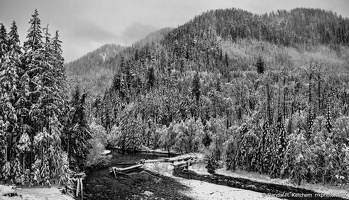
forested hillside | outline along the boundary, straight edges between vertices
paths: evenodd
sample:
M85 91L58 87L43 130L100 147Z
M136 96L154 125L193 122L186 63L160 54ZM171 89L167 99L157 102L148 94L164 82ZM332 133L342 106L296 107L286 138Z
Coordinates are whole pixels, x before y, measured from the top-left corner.
M63 59L51 43L57 42L58 35L51 40L46 28L43 37L35 11L27 41L22 50L10 42L13 37L2 28L0 33L1 51L0 85L3 91L0 99L1 123L2 160L0 164L6 176L6 180L32 182L36 169L46 172L37 176L40 183L56 177L62 178L65 173L54 169L65 169L58 165L63 163L78 171L99 162L101 158L93 157L105 147L117 147L124 151L132 151L145 147L155 149L161 148L181 153L202 152L214 166L225 166L230 170L242 169L267 174L274 178L289 178L299 185L302 181L345 184L349 183L349 65L349 20L329 11L299 8L289 11L280 11L259 15L237 9L214 10L203 13L187 23L174 29L166 29L130 47L107 45L67 65L63 75ZM68 87L63 85L65 78L66 74L70 86L78 85L69 90L72 94L69 101L66 95ZM45 80L53 72L59 74L60 79ZM60 158L47 157L48 152ZM12 76L13 69L18 72Z
M224 163L230 169L244 169L268 174L272 177L289 177L298 183L302 180L313 182L348 182L348 121L348 72L349 50L348 46L349 20L331 12L315 9L296 9L289 11L279 11L263 15L256 15L243 10L227 9L206 12L183 25L171 31L158 43L150 43L141 47L129 47L115 67L116 71L112 83L104 94L98 97L91 105L90 119L94 126L102 126L109 138L107 145L120 147L125 150L136 149L143 145L153 148L161 147L171 151L184 152L204 151L213 163Z
M84 88L88 88L90 94L88 99L94 98L98 95L102 95L103 93L111 82L116 69L119 64L122 57L127 56L129 51L134 51L134 49L138 49L143 47L148 44L157 43L163 39L167 33L171 31L171 28L165 28L151 33L144 38L137 42L132 45L132 47L123 47L119 45L111 44L104 45L98 49L74 61L70 62L65 65L66 69L67 76L72 90L74 89L74 85L79 85Z
M119 54L124 48L119 45L111 44L106 44L94 51L87 54L76 60L65 65L67 75L71 92L74 88L74 85L80 85L85 88L89 88L91 97L95 98L99 94L103 93L108 85L110 84L114 72L112 66L117 65Z

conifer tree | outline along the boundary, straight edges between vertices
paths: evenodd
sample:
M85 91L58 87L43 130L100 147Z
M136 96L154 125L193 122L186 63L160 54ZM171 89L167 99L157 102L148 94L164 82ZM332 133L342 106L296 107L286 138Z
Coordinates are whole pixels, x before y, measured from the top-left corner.
M147 73L147 86L148 90L152 88L153 88L155 80L154 69L153 67L149 67Z
M80 94L80 89L77 85L73 94L68 115L68 120L65 129L64 134L63 147L68 153L68 159L70 164L74 166L78 170L83 170L85 160L89 151L90 145L88 141L91 137L90 129L87 121L86 110L85 106L87 94L86 93Z
M17 25L16 25L15 21L13 21L10 32L8 34L8 43L9 47L15 54L19 55L21 54L21 50L19 37L17 29Z
M47 28L44 29L45 39L44 45L42 50L45 58L45 62L44 64L42 74L43 72L43 86L54 90L53 86L56 84L56 78L55 70L53 66L54 57L53 52L50 35L48 31L48 25ZM46 93L50 93L49 89L48 91L47 89Z
M272 160L274 151L274 140L272 131L273 131L270 125L268 119L264 124L264 130L263 134L265 134L265 142L264 146L265 148L263 158L263 170L264 170L270 174L270 170L272 163L271 164Z
M66 119L66 114L68 111L68 98L69 100L68 93L67 81L64 63L64 59L62 55L63 51L62 52L61 45L62 41L60 41L59 36L59 32L57 29L54 36L51 40L52 61L52 67L53 73L55 77L55 84L59 89L57 92L57 101L60 105L61 110L61 115L58 119L64 123L65 123Z
M102 101L103 102L102 104L101 123L107 132L108 133L109 133L112 127L111 116L110 118L111 105L111 95L110 90L106 90L105 94Z
M59 40L59 32L58 29L55 33L55 35L52 39L52 48L53 62L53 66L58 83L60 86L65 88L66 80L64 63L64 59L62 56L63 51L62 53L61 45L62 41Z
M6 123L3 116L1 114L0 117L0 160L0 169L2 169L3 165L4 165L7 158L6 157L6 133L4 129ZM0 24L1 28L0 26L0 74L2 73L3 69L3 59L4 55L3 50L3 44L5 41L4 33L4 29L5 29L3 24ZM4 91L4 90L1 86L0 88L0 105L2 105L4 96L3 97ZM0 113L4 113L2 106L0 106Z
M7 123L8 139L9 143L8 144L10 149L8 151L10 157L11 157L12 145L14 136L17 135L17 118L18 120L16 109L16 102L18 97L19 79L18 74L18 70L19 60L17 56L9 57L9 53L5 54L5 59L3 63L2 61L2 66L0 72L0 86L2 89L0 97L1 106L1 110L5 120Z
M110 89L112 89L110 90L117 94L119 94L121 87L120 78L121 80L120 75L120 73L116 73L113 78L112 85Z
M131 64L132 65L130 61L128 60L125 64L124 75L127 85L128 90L130 90L131 89L132 81Z
M61 146L61 135L65 105L65 98L64 94L65 86L65 79L62 53L58 38L58 31L52 41L47 27L45 30L45 42L42 41L42 32L37 10L36 9L29 23L31 24L28 33L27 40L24 44L25 53L22 53L16 23L13 22L10 32L6 35L6 30L2 24L0 28L0 51L1 55L0 64L0 123L1 127L0 136L1 147L0 152L2 160L7 161L5 164L0 162L1 171L5 170L5 176L7 180L11 179L16 183L25 181L34 182L41 184L49 184L50 180L64 178L67 172L67 161L66 156ZM28 162L26 160L26 151L30 151ZM30 167L30 174L22 174ZM19 160L20 154L23 154L23 160Z
M40 116L40 107L38 103L42 87L42 75L41 73L45 64L45 60L42 48L43 46L42 38L41 21L38 17L38 12L39 11L35 10L30 21L30 26L27 37L28 40L24 42L25 53L24 56L24 63L25 67L23 76L28 77L28 85L27 102L26 107L28 110L31 114L26 116L25 122L27 126L31 127L30 139L31 143L31 151L33 151L33 142L35 133L41 128L41 121L38 117ZM37 121L40 124L36 124ZM33 158L29 159L32 160Z
M30 165L34 174L38 171L47 170L49 171L34 175L40 178L40 184L54 178L62 176L65 168L61 164L67 162L61 143L63 120L64 102L65 97L61 95L65 90L64 85L60 84L63 79L57 79L64 76L61 72L59 75L54 67L57 54L59 56L61 52L55 52L51 40L48 27L44 29L44 41L42 41L42 32L37 10L35 10L33 17L30 21L31 26L27 37L28 39L24 44L25 48L24 61L25 67L23 68L24 72L22 77L23 83L24 96L21 101L21 110L27 112L22 112L22 118L23 126L27 127L27 133L30 139Z
M259 74L263 74L265 70L265 65L263 60L261 56L260 55L257 59L256 65L255 65L257 69L257 71Z
M216 80L216 90L219 92L221 92L221 85L220 80L218 77Z
M277 128L278 128L278 134L276 135L277 137L276 147L275 151L276 155L274 161L273 166L275 166L275 170L273 176L278 177L281 175L280 172L280 170L283 164L283 160L285 155L287 146L286 133L285 129L284 124L280 121Z
M3 58L8 49L7 32L5 27L1 22L0 27L0 59L4 59Z
M201 93L200 88L200 80L198 72L196 72L196 75L195 73L194 78L192 84L192 94L194 98L195 96L196 101L199 102L200 97Z
M227 68L229 65L229 60L227 52L225 54L224 63Z
M19 89L20 85L19 78L20 50L18 36L16 27L11 27L11 31L7 36L5 29L2 24L0 32L1 37L0 42L3 55L0 61L0 112L2 116L2 121L5 125L2 129L2 135L6 154L3 160L10 162L10 166L13 166L16 155L16 143L19 139L21 133L18 128L18 114L16 108L16 104L19 94Z
M33 51L37 50L41 48L43 44L42 39L41 21L38 16L39 16L37 9L35 9L34 13L32 16L32 18L29 23L30 25L30 29L27 31L29 32L26 38L28 39L25 43L24 41L24 46L26 49L27 50L33 50Z
M325 126L329 134L330 132L331 134L333 126L331 120L331 114L330 105L330 101L328 101L327 104L326 118L326 122Z

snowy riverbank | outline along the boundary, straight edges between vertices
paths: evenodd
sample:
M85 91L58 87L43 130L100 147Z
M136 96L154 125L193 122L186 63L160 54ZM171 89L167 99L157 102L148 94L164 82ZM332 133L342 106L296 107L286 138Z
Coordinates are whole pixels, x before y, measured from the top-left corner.
M12 186L0 185L0 200L73 200L73 198L69 196L65 195L62 194L59 189L55 187L47 188L13 188Z
M163 163L146 163L145 166L146 169L154 172L171 178L175 180L179 183L187 187L187 189L180 191L182 194L190 198L200 200L253 200L274 200L279 199L274 197L268 196L264 194L252 191L229 187L215 184L197 180L188 179L177 177L172 175L173 165L170 163ZM193 170L199 173L204 174L208 173L205 167L194 165L190 167L189 166L189 170ZM195 154L199 159L203 159L202 155Z
M349 188L348 186L344 186L342 187L329 185L319 184L302 183L302 185L298 186L295 185L291 183L289 179L271 179L269 176L261 174L254 172L250 172L238 170L236 171L227 170L224 168L220 169L216 169L216 174L217 174L234 177L237 178L245 178L254 181L262 182L267 183L271 183L281 185L285 185L293 187L297 187L315 191L315 192L324 194L328 196L339 197L349 199Z

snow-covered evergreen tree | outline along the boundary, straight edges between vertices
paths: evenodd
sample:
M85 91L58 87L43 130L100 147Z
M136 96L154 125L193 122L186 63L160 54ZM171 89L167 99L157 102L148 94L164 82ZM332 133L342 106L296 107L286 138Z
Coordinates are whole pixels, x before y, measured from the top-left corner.
M12 26L10 32L6 36L6 31L2 25L1 29L2 53L0 72L0 112L2 115L2 121L4 125L2 128L3 150L3 161L7 162L3 169L4 173L7 165L14 169L15 162L15 158L18 157L17 150L17 143L21 135L19 128L19 119L17 109L17 101L19 97L20 82L19 77L20 71L20 64L21 48L19 45L19 41L16 26L14 22ZM15 175L14 180L19 178L15 176L20 176L20 172L15 172L11 175Z
M29 23L30 25L30 29L27 31L29 32L26 38L28 39L25 43L24 41L24 46L26 49L27 50L33 50L33 51L37 50L41 48L43 44L42 40L42 36L41 21L38 16L39 16L39 14L37 10L35 9L34 13L32 16L32 18Z
M0 27L0 59L2 59L3 58L5 53L7 52L8 48L7 32L5 27L1 22Z
M1 56L0 81L0 106L1 116L0 120L1 128L0 138L1 146L6 148L1 149L1 158L7 162L0 165L7 179L17 182L35 182L39 184L49 184L52 179L65 180L68 167L67 156L63 150L61 142L65 110L66 112L65 80L62 52L57 32L53 39L50 38L48 27L44 30L44 42L43 39L38 11L36 9L29 23L31 25L28 31L27 41L24 44L24 54L22 52L15 22L12 23L11 31L7 35L3 24L0 30ZM17 160L23 154L23 160ZM28 157L25 156L30 152Z
M28 111L28 115L24 116L25 126L30 127L29 130L31 130L28 134L30 139L31 145L31 151L33 151L33 143L35 134L38 130L42 130L42 123L39 117L41 113L39 102L40 93L42 92L42 73L45 60L43 52L41 48L43 46L41 25L41 21L38 17L38 12L39 11L35 10L30 21L30 26L27 37L28 40L24 42L24 48L25 50L23 62L24 60L24 79L29 82L25 84L28 86L26 95L26 108Z
M91 134L89 126L87 120L85 104L86 99L87 95L86 93L80 94L79 86L77 86L73 94L72 101L71 99L67 122L65 126L63 138L63 147L68 154L68 158L71 163L76 169L81 170L84 168L84 164L88 154L90 146L88 140L91 139Z
M54 37L51 40L51 44L53 60L53 68L54 70L57 83L60 87L66 88L66 80L64 62L64 58L62 57L62 53L63 53L61 45L62 41L59 40L59 32L58 29L55 33ZM64 96L65 93L66 95L66 91L62 91Z
M14 54L18 55L18 56L22 54L21 49L22 49L20 45L19 34L18 36L17 26L15 21L13 21L10 31L8 34L8 46Z

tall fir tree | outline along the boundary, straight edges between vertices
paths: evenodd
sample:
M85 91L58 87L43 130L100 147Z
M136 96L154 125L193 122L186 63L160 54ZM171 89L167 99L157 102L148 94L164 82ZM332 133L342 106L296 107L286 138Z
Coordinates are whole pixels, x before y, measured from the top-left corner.
M0 59L4 59L3 58L6 53L8 49L8 47L7 32L5 27L1 22L0 27Z
M26 182L42 184L49 184L52 179L63 181L67 174L68 166L67 154L63 151L61 142L64 119L66 96L65 97L66 90L63 60L61 46L57 31L54 38L50 38L48 27L45 29L43 42L42 30L36 9L29 23L31 25L28 31L27 40L24 44L24 53L20 44L16 23L13 22L9 34L1 23L0 32L0 126L0 159L0 169L2 177L7 181L11 181L14 183L22 183Z
M200 88L200 80L198 72L196 72L193 79L192 86L192 94L194 98L195 98L197 102L199 102L201 93Z
M259 74L263 74L265 70L265 64L262 57L260 55L257 59L256 65L255 65L257 69L257 71Z
M149 67L147 73L147 89L149 90L154 87L155 81L154 69L153 67Z
M331 104L330 100L328 100L327 105L326 115L325 117L326 121L325 124L326 122L325 126L329 134L330 133L331 133L333 128L331 116L331 106L330 102Z
M64 58L62 57L62 53L63 53L61 45L62 41L60 41L59 36L59 32L58 29L55 33L55 35L52 39L52 44L53 64L54 69L56 77L58 82L57 84L64 88L66 88L66 80L64 62ZM66 92L63 93L66 94Z
M55 55L49 32L48 27L44 29L44 41L42 41L42 32L37 10L35 10L33 17L30 21L31 26L28 31L28 39L24 44L25 49L24 60L25 67L24 68L23 78L25 85L25 95L26 95L24 107L28 110L23 118L23 126L27 127L30 144L30 164L32 173L40 179L36 181L41 184L45 183L49 180L62 176L65 171L65 167L60 164L66 163L67 159L61 145L62 125L63 127L62 118L64 107L64 97L60 96L63 92L64 86L59 84L57 73L54 67ZM37 170L46 171L41 173L37 174Z
M41 48L43 44L42 40L42 36L41 21L38 16L40 16L36 8L32 17L32 18L29 23L30 25L30 27L28 31L27 40L28 41L24 42L24 46L26 50L33 50L33 51L37 50Z
M90 129L87 120L86 109L85 107L87 94L85 93L81 94L79 86L77 86L73 94L68 115L68 120L65 127L63 141L63 148L68 152L68 156L69 162L76 170L83 170L85 161L87 157L88 151L89 153L90 144L88 141L91 137Z
M16 23L17 22L13 21L10 31L8 34L8 45L11 50L17 55L20 55L21 53L21 49L19 37Z
M17 116L15 106L15 102L17 94L18 78L17 72L16 67L17 69L17 63L9 57L7 52L7 54L5 54L5 58L1 64L0 77L0 85L1 89L0 102L0 110L2 114L4 121L6 125L4 131L5 136L7 141L6 145L7 147L7 161L11 158L12 138L16 132L17 120Z
M0 112L2 115L2 121L5 126L2 126L2 132L3 144L2 148L3 152L3 161L8 162L4 165L14 168L15 160L17 156L17 143L19 139L21 132L19 131L18 114L16 108L16 104L19 94L20 83L19 80L20 53L19 41L16 27L11 26L11 31L7 36L5 29L2 24L0 36L0 41L2 56L0 63L0 88L1 92L0 97ZM0 165L1 168L1 162Z

